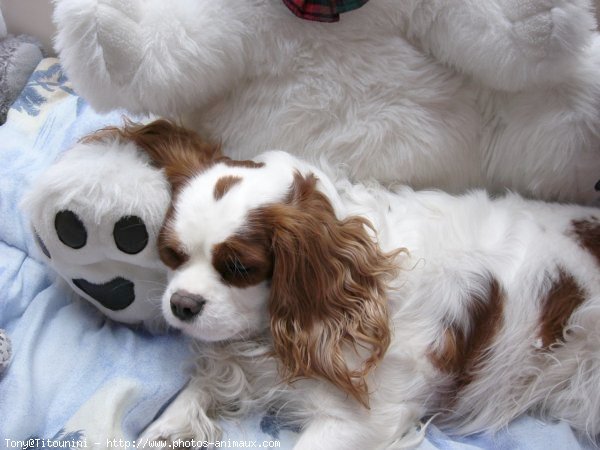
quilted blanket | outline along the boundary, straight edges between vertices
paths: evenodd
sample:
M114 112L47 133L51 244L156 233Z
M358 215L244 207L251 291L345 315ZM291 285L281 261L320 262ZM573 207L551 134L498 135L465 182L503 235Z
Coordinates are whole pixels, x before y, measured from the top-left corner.
M6 124L0 128L0 328L5 328L13 342L13 361L0 380L0 448L42 448L59 447L112 448L134 448L136 435L160 412L185 384L191 357L186 338L175 333L157 336L110 321L76 295L41 262L27 219L19 209L21 197L33 180L80 137L103 126L122 123L122 112L101 115L94 112L70 87L57 59L45 59L34 73L25 89L10 110ZM443 433L432 424L420 449L503 449L522 448L546 450L550 448L575 449L583 447L566 423L542 423L530 417L523 417L495 436L481 435L459 438ZM224 424L225 437L213 447L228 448L250 447L291 448L298 436L268 415L257 415L242 422Z

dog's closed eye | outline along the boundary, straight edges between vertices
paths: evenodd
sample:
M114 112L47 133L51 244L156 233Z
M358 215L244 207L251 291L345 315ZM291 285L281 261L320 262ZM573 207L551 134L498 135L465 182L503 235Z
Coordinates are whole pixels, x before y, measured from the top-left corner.
M228 274L232 277L247 277L252 274L257 270L255 267L244 264L238 259L236 258L226 262L225 266Z
M226 241L215 246L213 250L212 263L214 267L225 283L240 288L248 287L257 284L271 277L271 256L266 245L261 241L245 240L238 237L233 237Z
M160 257L164 264L173 270L175 270L189 260L189 256L178 248L174 246L170 245L163 245L159 247L159 253Z
M224 281L228 284L238 287L245 287L257 284L267 278L267 274L265 270L258 265L256 261L248 261L242 260L238 255L232 254L222 261L217 262L216 268Z

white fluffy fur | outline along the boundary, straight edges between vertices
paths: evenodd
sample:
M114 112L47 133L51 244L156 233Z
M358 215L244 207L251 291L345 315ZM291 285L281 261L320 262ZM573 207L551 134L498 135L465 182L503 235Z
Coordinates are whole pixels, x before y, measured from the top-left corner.
M527 410L536 410L546 417L564 419L583 435L596 436L600 431L600 357L600 266L572 234L572 220L599 220L600 209L545 203L524 199L514 193L494 200L481 190L455 197L438 191L416 191L404 186L389 192L378 185L352 184L345 177L330 176L283 152L269 152L256 158L266 163L263 168L240 168L218 164L192 179L177 197L171 227L190 259L172 274L163 301L163 313L172 325L199 339L197 372L176 401L144 432L142 439L215 439L220 432L214 418L247 414L251 410L278 407L281 417L305 426L295 449L379 448L413 444L420 436L415 427L422 418L436 411L449 377L437 369L427 355L440 342L449 320L470 327L467 311L473 292L481 292L481 302L487 302L487 283L492 276L503 289L503 325L493 339L486 362L472 382L462 389L445 422L461 433L498 429ZM225 285L211 263L211 247L244 228L247 213L256 207L285 199L296 169L305 175L314 172L319 178L318 188L329 197L340 219L354 215L364 216L374 225L379 245L385 250L407 248L397 259L402 271L388 288L393 334L392 343L384 359L370 376L370 411L322 380L306 379L290 384L281 383L275 358L271 357L266 304L269 287L266 283L244 290ZM564 343L542 350L538 333L543 300L560 269L573 277L587 298L570 318ZM180 289L204 297L207 302L201 315L184 323L171 313L170 295ZM215 200L212 187L222 175L243 177L222 199Z
M185 116L186 123L223 141L225 153L237 158L250 158L267 149L280 148L310 160L325 154L332 163L345 163L354 179L375 178L382 182L403 182L418 188L435 187L457 192L479 185L498 190L507 187L538 198L590 202L599 198L594 186L600 177L600 42L589 0L372 0L359 10L344 14L338 24L321 24L298 19L278 0L147 0L56 0L57 49L68 74L78 91L100 111L122 106L138 114L150 112L173 118Z

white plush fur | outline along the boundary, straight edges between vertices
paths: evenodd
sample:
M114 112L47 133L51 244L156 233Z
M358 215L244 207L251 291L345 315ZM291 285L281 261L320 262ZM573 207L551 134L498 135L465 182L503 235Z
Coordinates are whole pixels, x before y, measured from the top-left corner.
M118 321L129 323L144 322L152 327L160 317L158 306L165 282L165 268L160 262L156 247L156 239L170 199L169 186L163 173L150 165L147 156L132 143L114 140L109 142L79 143L70 149L35 182L24 198L23 205L29 216L33 228L50 253L51 260L39 253L70 285L73 289L89 301L107 316ZM117 276L123 277L135 283L135 301L125 309L117 311L107 309L73 285L73 279L84 279L97 284L106 283ZM114 225L120 219L127 216L137 216L144 221L148 235L148 244L141 252L132 255L124 253L117 248L113 234ZM82 249L71 249L60 241L55 230L55 215L62 210L72 210L83 223L87 232L87 242Z
M580 433L594 438L600 431L600 337L600 266L592 253L577 238L573 221L589 220L599 229L600 210L588 207L543 203L512 194L494 199L481 190L455 197L438 191L415 191L405 186L388 191L375 184L352 184L344 177L326 173L282 152L268 152L255 159L266 164L261 168L241 168L219 163L191 179L177 196L168 228L189 258L172 274L163 299L163 313L170 324L199 339L197 370L189 384L163 415L146 429L141 439L180 439L213 440L220 434L215 418L242 415L257 409L276 408L282 418L305 427L295 449L380 448L417 443L422 433L414 429L420 420L434 413L442 413L436 419L462 433L497 430L522 413L533 410L546 417L565 420ZM370 411L323 380L305 379L289 384L282 383L271 350L267 308L268 282L244 290L226 285L210 260L216 244L248 228L247 215L255 208L285 200L295 171L318 175L318 189L328 197L340 219L360 214L373 224L378 244L386 251L405 248L396 261L401 270L387 291L393 334L390 350L369 377ZM455 403L444 403L450 376L432 363L430 353L442 345L444 333L452 323L467 330L474 325L468 312L475 296L483 306L490 301L489 280L496 279L501 291L502 323L472 381L460 390ZM586 300L572 313L558 342L545 349L540 339L543 305L552 284L558 281L560 271L570 275L583 292ZM171 312L171 294L183 290L206 299L203 311L191 320L182 321ZM216 200L212 189L218 179L228 175L243 178L221 198ZM344 356L353 364L357 354L351 351Z
M457 192L479 185L498 191L507 187L532 197L589 203L599 199L594 187L600 176L600 40L589 0L372 0L358 10L342 15L339 24L321 24L298 19L278 0L146 0L55 0L56 46L64 66L76 89L100 111L123 106L131 111L185 119L186 123L222 141L226 155L248 159L267 149L279 148L312 160L324 154L331 162L346 164L352 178L406 183L418 188L435 187Z

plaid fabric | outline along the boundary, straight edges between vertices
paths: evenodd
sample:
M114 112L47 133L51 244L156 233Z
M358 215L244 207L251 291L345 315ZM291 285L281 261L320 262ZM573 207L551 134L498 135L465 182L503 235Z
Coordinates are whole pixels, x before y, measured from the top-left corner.
M304 19L322 22L335 22L339 21L339 14L357 9L364 5L369 0L283 0L284 4L297 16Z

